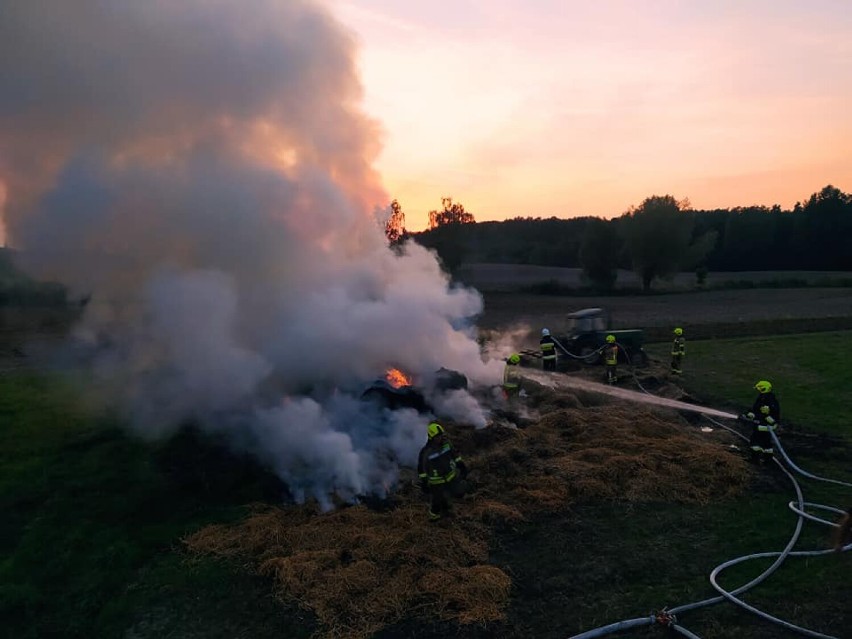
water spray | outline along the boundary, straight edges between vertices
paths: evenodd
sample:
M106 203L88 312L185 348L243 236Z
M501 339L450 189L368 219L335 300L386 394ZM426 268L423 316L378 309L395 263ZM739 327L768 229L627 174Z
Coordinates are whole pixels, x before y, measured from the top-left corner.
M677 400L665 398L591 381L586 379L564 375L554 375L534 370L524 369L524 375L542 385L554 389L573 389L609 395L624 400L692 412L724 419L737 419L736 414Z

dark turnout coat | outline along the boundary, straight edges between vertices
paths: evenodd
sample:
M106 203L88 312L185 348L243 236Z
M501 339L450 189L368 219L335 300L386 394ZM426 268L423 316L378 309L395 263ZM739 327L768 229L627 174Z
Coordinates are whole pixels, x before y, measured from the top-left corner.
M446 484L454 480L463 464L461 455L455 449L447 437L443 436L437 436L428 442L420 451L418 463L418 474L421 480L425 480L430 486Z

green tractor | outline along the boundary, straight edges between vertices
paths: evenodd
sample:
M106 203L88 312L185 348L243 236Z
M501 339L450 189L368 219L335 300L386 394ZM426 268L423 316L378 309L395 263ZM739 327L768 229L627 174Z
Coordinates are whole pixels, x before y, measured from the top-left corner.
M600 349L606 344L606 335L614 335L619 346L619 360L632 365L643 366L647 364L647 356L643 348L644 336L642 329L626 329L612 330L609 314L602 308L589 308L567 314L567 323L563 332L555 335L555 339L573 356L580 358L587 364L599 364L603 359Z

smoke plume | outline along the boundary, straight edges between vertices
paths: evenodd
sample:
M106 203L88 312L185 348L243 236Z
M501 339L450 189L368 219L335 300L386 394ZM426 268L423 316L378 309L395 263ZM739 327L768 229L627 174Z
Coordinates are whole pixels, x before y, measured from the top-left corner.
M411 465L424 438L424 418L409 410L381 411L358 400L361 390L392 365L425 380L442 366L460 371L477 383L497 382L500 365L483 361L469 324L482 307L477 292L450 286L433 254L413 243L391 252L372 211L389 200L372 165L379 148L379 127L358 109L361 96L353 38L321 6L306 0L145 0L77 0L68 3L12 2L4 6L0 30L0 181L9 243L20 250L23 266L36 276L59 281L92 299L76 335L90 353L100 390L125 410L136 431L151 437L168 436L188 419L222 433L277 471L298 498L352 497L392 486L399 465ZM456 391L437 402L454 417L483 424L482 410L469 394Z

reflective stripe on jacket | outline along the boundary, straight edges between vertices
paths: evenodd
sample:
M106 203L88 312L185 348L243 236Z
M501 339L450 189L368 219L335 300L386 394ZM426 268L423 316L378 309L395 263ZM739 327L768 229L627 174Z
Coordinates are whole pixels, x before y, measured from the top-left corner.
M517 365L507 364L504 369L503 384L504 388L518 388L520 376Z
M551 336L546 336L541 338L540 343L540 347L542 354L542 359L556 359L557 355L555 342Z
M425 479L429 485L438 485L447 483L455 479L457 472L457 465L462 459L448 440L444 439L442 443L437 443L433 440L429 442L421 449L418 462L418 474L421 479Z
M776 424L780 419L780 406L776 397L773 392L759 394L752 407L751 411L761 423L767 424L767 416L771 416ZM765 406L769 408L768 413L764 413L760 408Z

